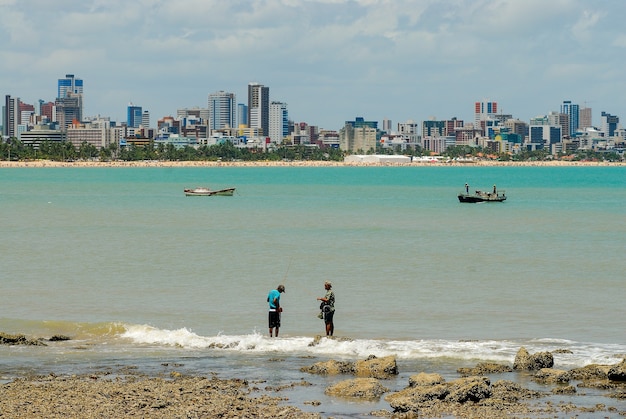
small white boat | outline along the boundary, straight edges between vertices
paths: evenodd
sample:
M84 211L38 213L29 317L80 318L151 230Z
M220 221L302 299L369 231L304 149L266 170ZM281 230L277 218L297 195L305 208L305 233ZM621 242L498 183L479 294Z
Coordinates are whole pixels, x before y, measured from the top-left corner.
M233 196L235 188L228 188L217 190L212 190L206 187L199 187L191 189L184 189L185 196Z

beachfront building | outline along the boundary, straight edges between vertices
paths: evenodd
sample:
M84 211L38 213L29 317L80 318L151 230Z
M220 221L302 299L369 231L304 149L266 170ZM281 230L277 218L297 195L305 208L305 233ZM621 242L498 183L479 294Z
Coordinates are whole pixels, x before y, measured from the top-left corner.
M236 94L223 91L219 91L208 95L208 104L209 116L208 120L209 130L209 134L216 130L219 130L228 127L235 127L238 125L237 120L237 113Z
M24 146L32 146L34 150L39 150L40 145L45 142L54 143L59 143L66 140L64 133L57 129L53 129L49 124L43 124L41 125L35 125L31 130L20 133L20 140Z
M289 124L287 104L282 102L272 101L269 108L269 131L268 135L272 143L281 144L285 138L289 135Z
M377 121L366 121L361 117L356 117L354 121L346 121L344 126L339 133L341 150L352 152L365 152L376 149L378 132Z
M344 162L348 164L406 164L411 162L411 157L406 156L402 155L380 155L372 154L368 155L358 154L353 154L345 157Z
M118 144L121 137L123 137L124 127L116 127L114 123L107 119L97 119L87 123L70 126L66 132L66 141L70 142L74 147L79 148L85 143L92 145L98 149L107 147L113 144Z
M328 130L320 130L318 134L318 138L317 143L322 147L330 147L338 149L340 148L340 139L338 131Z
M184 136L178 134L160 133L154 140L155 147L158 147L159 144L163 144L164 146L173 145L177 149L182 149L188 146L193 147L197 147L199 144L198 138L194 137L190 137Z
M252 81L248 86L248 127L260 129L263 135L269 135L269 87L263 85Z
M443 153L449 147L456 145L456 136L422 136L421 141L421 145L423 149L439 154Z
M304 122L303 122L293 124L291 131L287 136L289 138L291 145L302 145L317 144L317 140L319 136L318 128L315 126L311 126Z

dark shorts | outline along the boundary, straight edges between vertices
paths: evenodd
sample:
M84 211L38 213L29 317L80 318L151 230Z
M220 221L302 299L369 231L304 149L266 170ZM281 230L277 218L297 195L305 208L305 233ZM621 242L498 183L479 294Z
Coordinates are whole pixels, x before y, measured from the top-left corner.
M276 328L280 327L280 313L276 311L270 311L269 314L268 318L269 328Z
M324 320L325 324L329 324L333 322L334 311L329 311L324 313Z

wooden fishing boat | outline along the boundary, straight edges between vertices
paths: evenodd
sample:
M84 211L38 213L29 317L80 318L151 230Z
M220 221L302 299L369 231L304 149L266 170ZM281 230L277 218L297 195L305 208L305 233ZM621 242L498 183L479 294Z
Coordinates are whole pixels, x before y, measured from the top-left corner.
M207 187L198 187L191 189L184 189L185 196L233 196L235 188L228 188L216 190L212 190Z
M507 199L505 191L489 192L485 192L477 190L472 194L464 192L459 193L458 196L459 202L466 203L493 202L502 202Z

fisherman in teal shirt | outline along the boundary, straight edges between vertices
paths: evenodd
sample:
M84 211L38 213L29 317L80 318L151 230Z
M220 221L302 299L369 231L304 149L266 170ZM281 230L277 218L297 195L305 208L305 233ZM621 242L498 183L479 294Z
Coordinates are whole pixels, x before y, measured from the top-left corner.
M270 291L268 295L267 300L269 304L269 314L268 318L269 328L269 333L270 337L278 337L279 331L282 308L280 305L280 294L285 292L285 287L281 284L275 289Z

